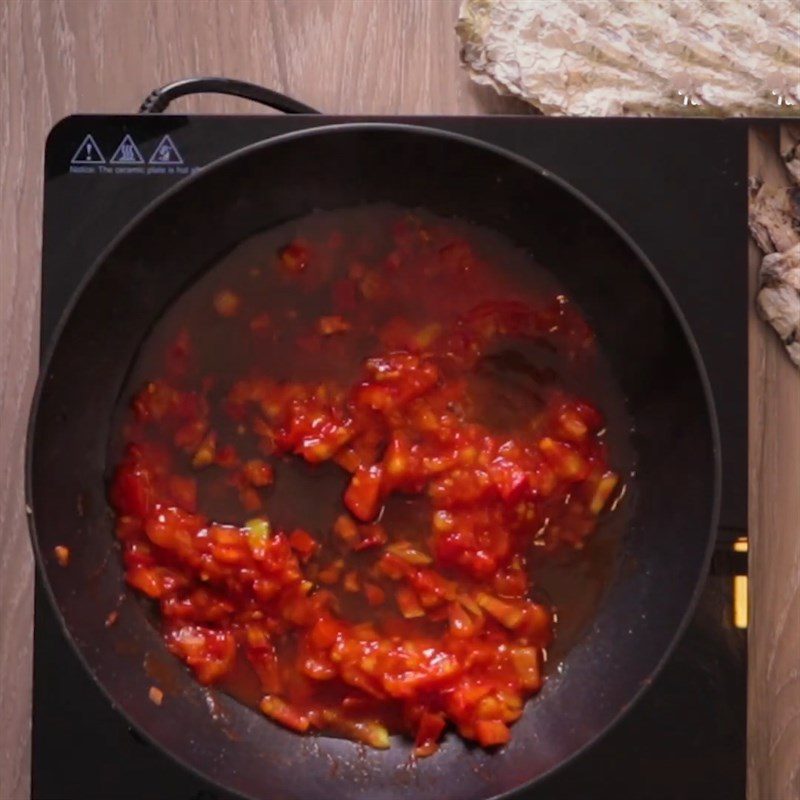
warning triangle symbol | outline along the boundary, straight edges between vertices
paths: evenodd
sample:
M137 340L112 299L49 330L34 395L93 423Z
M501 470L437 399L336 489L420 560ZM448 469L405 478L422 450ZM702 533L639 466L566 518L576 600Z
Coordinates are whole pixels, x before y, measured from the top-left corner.
M136 145L129 134L126 134L118 146L111 158L109 163L118 164L144 164L144 159Z
M91 134L87 134L71 159L71 164L104 164L106 161L100 149Z
M149 164L175 165L179 165L184 163L182 158L177 148L169 135L165 135L161 140L149 160Z

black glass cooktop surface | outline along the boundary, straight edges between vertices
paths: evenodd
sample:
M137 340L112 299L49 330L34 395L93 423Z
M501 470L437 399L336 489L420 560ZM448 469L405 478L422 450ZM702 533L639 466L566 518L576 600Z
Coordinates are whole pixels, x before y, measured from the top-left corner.
M626 230L652 260L682 307L699 345L716 398L722 442L723 484L719 547L722 552L746 530L747 464L747 259L746 197L747 125L735 120L562 119L530 117L388 118L445 129L488 141L527 157L570 182L609 213ZM734 800L745 797L746 632L732 625L732 580L721 557L708 582L693 620L664 670L634 709L595 746L534 789L520 795L527 800ZM46 344L70 295L100 253L134 215L178 181L217 158L251 143L301 128L350 120L320 116L81 115L65 119L52 130L46 146L42 276L42 344ZM227 800L231 797L197 778L131 731L84 671L59 628L42 588L37 585L35 631L33 736L33 797L51 800Z

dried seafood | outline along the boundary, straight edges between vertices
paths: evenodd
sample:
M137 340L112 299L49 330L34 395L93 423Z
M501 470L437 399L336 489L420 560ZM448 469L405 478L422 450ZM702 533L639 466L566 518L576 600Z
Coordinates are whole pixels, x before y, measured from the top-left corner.
M792 361L800 368L800 243L786 251L773 253L764 257L760 270L761 288L757 297L757 303L761 316L771 324L781 338Z
M757 307L760 314L775 329L794 364L800 367L800 128L784 125L780 132L780 153L790 180L794 180L794 185L779 186L767 184L759 178L751 177L749 184L750 194L749 223L751 233L756 243L765 254L759 272L760 287L757 297Z

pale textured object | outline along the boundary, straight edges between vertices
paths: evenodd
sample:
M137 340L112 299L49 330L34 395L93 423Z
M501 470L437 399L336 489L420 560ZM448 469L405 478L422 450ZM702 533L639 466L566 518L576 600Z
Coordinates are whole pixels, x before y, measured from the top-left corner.
M800 187L800 126L783 125L781 130L780 139L781 156L792 180ZM800 14L800 5L798 8L798 14Z
M800 243L787 251L773 253L764 257L760 271L760 281L762 286L757 298L759 310L763 318L771 324L780 337L792 361L800 368Z
M800 368L800 185L791 185L790 180L797 182L800 176L798 147L800 140L798 128L782 124L779 136L779 150L786 172L779 182L763 180L761 176L752 175L749 181L749 211L748 218L751 235L758 246L765 254L759 269L759 289L756 301L760 316L774 328L793 363Z
M735 115L754 114L796 114L800 108L800 11L797 0L743 0L729 3L710 0L655 0L644 2L601 0L463 0L457 30L462 43L461 60L475 82L493 86L499 93L517 96L549 114L578 116L701 114Z
M751 178L749 185L750 195L748 220L751 234L764 253L782 252L790 249L800 242L800 187L792 186L775 187Z

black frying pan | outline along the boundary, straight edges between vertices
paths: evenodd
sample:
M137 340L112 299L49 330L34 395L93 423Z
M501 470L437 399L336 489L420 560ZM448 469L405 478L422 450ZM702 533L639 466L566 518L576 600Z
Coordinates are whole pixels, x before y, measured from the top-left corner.
M85 665L112 702L136 728L179 761L221 786L252 798L312 800L412 797L427 800L488 798L530 784L571 759L613 725L651 681L687 621L706 574L717 517L719 490L719 450L714 413L703 367L684 320L654 268L628 237L600 210L559 179L514 155L457 135L402 125L346 124L286 135L248 147L215 163L176 187L133 220L96 264L67 309L45 360L33 407L27 451L27 489L33 541L41 574L61 621ZM103 483L111 413L142 337L172 298L216 258L253 233L318 208L332 208L383 199L477 222L502 232L550 268L587 314L625 395L636 431L637 471L635 498L617 576L591 625L516 724L511 743L495 753L472 747L450 735L438 754L409 766L410 744L398 741L389 751L371 751L343 739L298 737L223 694L214 693L211 714L205 691L179 662L168 655L142 604L127 596L114 627L103 625L125 587ZM146 699L153 680L142 666L146 656L168 698L160 708ZM66 544L73 554L68 568L58 566L52 549Z

